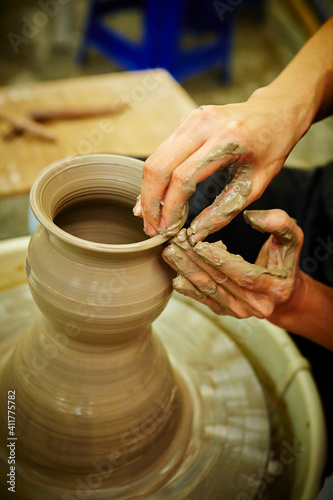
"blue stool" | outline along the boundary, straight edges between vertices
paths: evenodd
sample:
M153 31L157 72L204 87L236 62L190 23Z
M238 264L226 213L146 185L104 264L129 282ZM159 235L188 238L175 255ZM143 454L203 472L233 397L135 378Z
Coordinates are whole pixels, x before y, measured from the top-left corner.
M124 69L133 70L161 67L167 69L176 79L180 81L207 70L213 67L220 67L223 72L223 80L229 80L231 73L231 53L234 21L237 9L233 8L222 14L218 6L221 2L205 0L90 0L89 10L82 42L78 54L79 61L84 62L88 48L93 48ZM136 42L107 25L105 21L105 15L127 9L138 6L143 11L143 34L141 42ZM181 38L184 33L191 33L196 43L187 48L181 47ZM212 40L207 41L201 41L201 35L210 33Z

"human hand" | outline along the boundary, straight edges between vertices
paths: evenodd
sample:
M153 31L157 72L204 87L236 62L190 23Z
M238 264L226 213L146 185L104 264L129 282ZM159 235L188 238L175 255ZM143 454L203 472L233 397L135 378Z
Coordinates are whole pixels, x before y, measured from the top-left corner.
M147 160L144 166L141 196L134 210L135 215L142 215L146 233L152 236L169 228L177 223L186 201L195 190L197 184L219 169L231 164L231 181L210 207L206 208L192 223L188 231L192 246L202 240L209 234L224 226L250 203L259 198L267 186L280 170L291 150L299 138L295 130L295 124L288 113L278 101L262 97L260 92L255 92L247 102L223 106L205 106L190 112L179 124L174 132Z
M179 292L207 305L216 313L229 315L239 318L254 316L261 318L268 318L273 314L277 316L279 309L285 311L298 284L299 272L298 266L300 253L303 242L303 232L297 225L295 220L291 218L282 210L277 209L266 211L250 211L244 212L244 218L254 229L271 234L261 249L255 264L248 263L239 255L230 254L222 242L210 243L201 241L192 247L188 240L185 228L172 240L170 245L163 251L163 259L179 274L173 281L174 288Z

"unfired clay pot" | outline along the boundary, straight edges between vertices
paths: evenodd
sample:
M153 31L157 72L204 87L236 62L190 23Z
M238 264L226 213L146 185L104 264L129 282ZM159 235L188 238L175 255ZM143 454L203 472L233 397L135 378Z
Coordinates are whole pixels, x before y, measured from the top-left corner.
M0 388L0 426L7 442L7 390L16 390L16 500L133 500L142 499L163 500L229 500L252 499L258 490L269 452L269 423L263 392L250 365L233 341L221 332L220 327L195 309L190 299L177 303L163 313L151 329L151 324L164 309L172 291L171 280L173 272L162 260L161 253L166 237L160 235L149 239L144 234L141 220L133 216L132 210L141 187L142 161L109 155L93 155L60 161L47 169L37 178L31 192L31 207L40 224L32 236L28 247L26 265L30 290L41 314L31 314L31 296L18 287L16 302L27 316L26 329L19 332L11 330L1 343ZM0 472L8 470L6 444L0 446ZM13 498L0 479L1 498Z
M75 496L60 496L65 492L73 495L87 487L87 477L94 489L94 498L118 499L147 497L169 478L182 458L191 432L191 404L184 405L180 382L172 371L162 343L151 333L151 324L164 308L172 292L171 271L161 258L162 245L167 238L160 235L148 240L142 229L142 221L133 216L132 209L140 190L143 163L134 159L116 156L93 155L61 161L48 168L38 177L31 191L31 207L40 224L32 236L27 253L26 267L30 289L42 316L20 340L4 371L2 380L22 395L15 418L21 423L18 432L21 471L25 479L25 499L82 498Z

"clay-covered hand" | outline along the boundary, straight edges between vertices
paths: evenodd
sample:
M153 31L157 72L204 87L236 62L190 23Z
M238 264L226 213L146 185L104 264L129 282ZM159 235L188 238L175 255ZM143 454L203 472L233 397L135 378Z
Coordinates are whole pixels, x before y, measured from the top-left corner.
M272 101L262 96L259 88L247 102L222 106L204 106L189 113L179 124L174 132L147 160L144 166L141 194L133 214L144 217L145 232L151 236L164 231L178 221L186 200L194 193L197 184L219 169L231 164L230 174L231 181L210 207L206 208L192 223L189 232L192 244L202 240L209 234L224 226L250 203L259 198L270 182L279 172L291 150L299 139L295 124L286 110L279 104L278 99Z
M218 314L225 314L240 318L255 316L259 318L268 318L290 300L298 284L299 258L303 240L303 232L297 225L295 220L289 217L284 211L278 209L267 211L250 211L244 212L244 218L253 228L271 234L260 252L255 264L248 263L239 255L230 254L221 241L215 243L201 242L192 247L184 229L172 240L170 245L163 251L163 259L180 274L173 280L173 287L179 292L197 300L205 304Z

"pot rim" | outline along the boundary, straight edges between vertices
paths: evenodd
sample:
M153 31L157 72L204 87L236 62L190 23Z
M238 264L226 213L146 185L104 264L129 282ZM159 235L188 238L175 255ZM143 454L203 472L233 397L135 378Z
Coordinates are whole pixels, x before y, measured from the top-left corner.
M30 203L31 209L37 219L44 228L50 233L61 240L74 246L89 250L111 253L137 252L147 250L161 245L170 239L175 234L165 235L159 234L146 240L133 243L121 244L109 244L94 242L77 237L65 231L55 224L43 208L39 200L47 184L57 176L70 168L86 165L100 163L112 163L116 162L127 165L142 171L143 161L138 159L122 155L106 154L90 154L92 155L71 156L55 162L48 166L38 175L33 184L30 193ZM187 216L188 206L181 221L183 226Z

